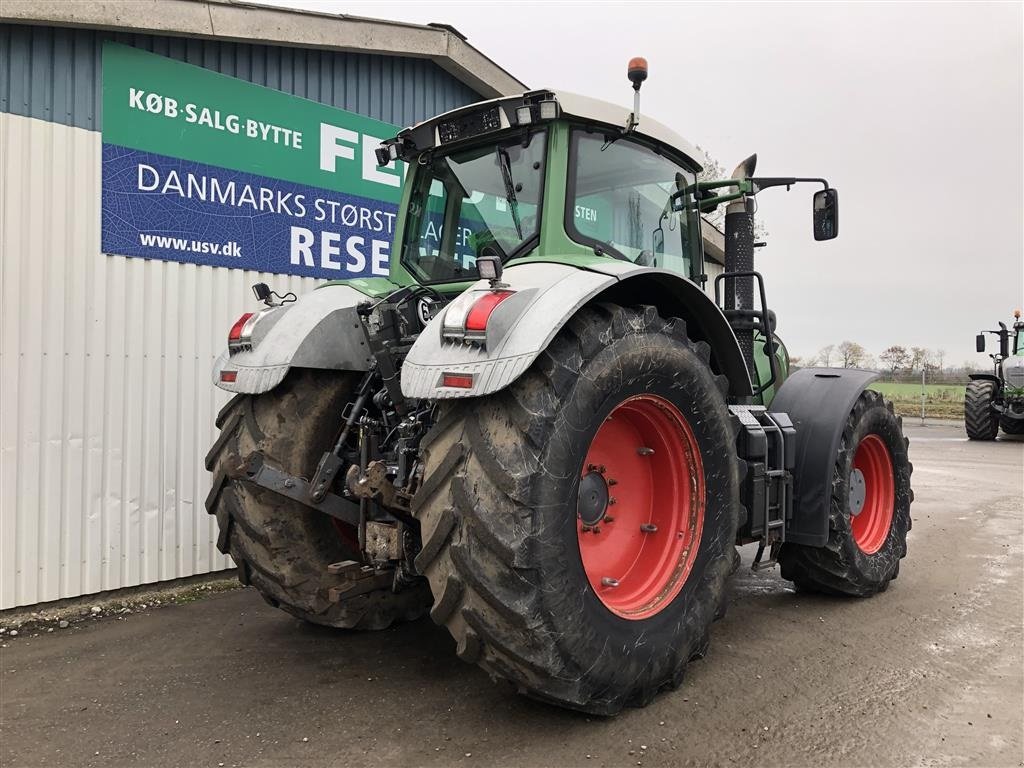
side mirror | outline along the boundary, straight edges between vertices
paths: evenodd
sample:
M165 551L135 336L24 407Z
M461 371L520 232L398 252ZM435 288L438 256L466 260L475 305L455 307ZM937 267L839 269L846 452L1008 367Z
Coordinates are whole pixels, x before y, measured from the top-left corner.
M978 334L976 337L976 351L979 353L984 353L986 349L986 339L984 334Z
M818 241L833 239L838 236L838 191L833 188L828 188L814 193L812 207L814 239Z

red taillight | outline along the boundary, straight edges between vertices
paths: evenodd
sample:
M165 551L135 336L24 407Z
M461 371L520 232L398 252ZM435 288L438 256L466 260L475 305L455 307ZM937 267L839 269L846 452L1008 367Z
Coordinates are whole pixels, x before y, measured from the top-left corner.
M506 299L513 295L513 291L494 291L482 295L473 305L466 317L464 329L468 332L484 332L490 316L496 307Z
M228 342L236 342L240 340L244 326L248 320L255 314L250 312L248 313L244 313L235 323L229 331Z
M472 388L473 384L473 374L442 373L442 386L448 387L465 388Z
M231 370L222 370L220 373L220 381L230 383L236 382L237 378L237 371Z

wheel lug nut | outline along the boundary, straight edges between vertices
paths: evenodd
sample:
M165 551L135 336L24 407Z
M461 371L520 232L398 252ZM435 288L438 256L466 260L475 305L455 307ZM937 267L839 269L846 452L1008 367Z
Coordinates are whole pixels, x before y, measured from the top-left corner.
M637 449L637 453L642 456L649 456L654 454L654 449L647 447L640 447Z
M592 531L592 527L588 525L582 525L581 530L584 533L590 532Z
M650 523L641 524L640 529L643 533L655 533L658 529L657 525Z
M606 515L604 519L605 524L606 523L610 523L614 522L615 518L610 516Z
M613 478L607 478L606 482L608 486L613 486L618 484L617 480Z
M593 533L596 534L600 533L600 529L601 530L599 526L595 525L592 530Z
M614 497L610 497L608 501L608 505L614 505L617 503L617 499Z
M613 588L619 586L619 582L617 579L610 577L602 577L601 582L602 586Z

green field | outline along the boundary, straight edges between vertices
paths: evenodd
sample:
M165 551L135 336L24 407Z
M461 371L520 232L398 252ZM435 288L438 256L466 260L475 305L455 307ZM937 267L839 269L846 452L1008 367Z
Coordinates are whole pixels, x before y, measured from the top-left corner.
M966 386L954 384L925 384L925 416L937 418L963 418L963 402ZM892 401L898 413L903 416L921 416L921 394L922 388L920 383L904 382L893 383L887 382L875 382L870 387Z

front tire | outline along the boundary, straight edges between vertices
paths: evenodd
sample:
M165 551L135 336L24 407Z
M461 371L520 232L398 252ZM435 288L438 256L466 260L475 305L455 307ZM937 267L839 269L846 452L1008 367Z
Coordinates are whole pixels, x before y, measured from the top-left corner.
M996 393L996 385L993 381L985 380L973 380L967 386L965 396L965 427L968 438L972 440L990 441L996 438L999 427L999 419L992 406Z
M1006 435L1020 435L1024 434L1024 419L1017 419L1004 416L1000 420L1000 426Z
M801 589L829 594L865 597L885 590L898 573L900 561L907 553L907 534L911 527L910 507L913 497L910 481L912 470L907 451L909 441L903 436L901 419L894 414L892 405L876 392L867 389L860 395L848 417L834 464L829 516L829 539L823 547L785 543L779 552L781 575Z
M397 621L416 619L427 612L431 599L428 587L423 581L395 594L387 587L334 603L326 597L330 587L340 585L339 577L327 574L327 565L344 560L361 560L355 531L318 511L242 480L230 478L231 472L250 452L259 449L274 466L307 479L311 478L324 451L332 446L342 411L356 383L355 374L294 368L275 389L258 395L238 395L223 408L216 422L222 433L206 457L206 468L214 474L213 487L206 503L208 512L216 516L220 531L217 547L235 561L241 583L255 587L268 603L308 622L339 628L382 629Z
M585 309L570 321L526 374L506 390L484 398L453 402L424 441L425 479L412 507L422 526L423 547L416 564L428 577L435 597L432 619L447 627L457 642L457 654L532 697L590 713L612 715L625 706L644 706L659 690L679 686L687 662L706 653L710 623L723 610L739 512L739 472L733 425L724 399L726 380L711 373L707 344L689 342L682 320L665 321L651 308L635 310L603 306ZM602 553L602 536L613 545ZM604 435L609 424L619 431Z

